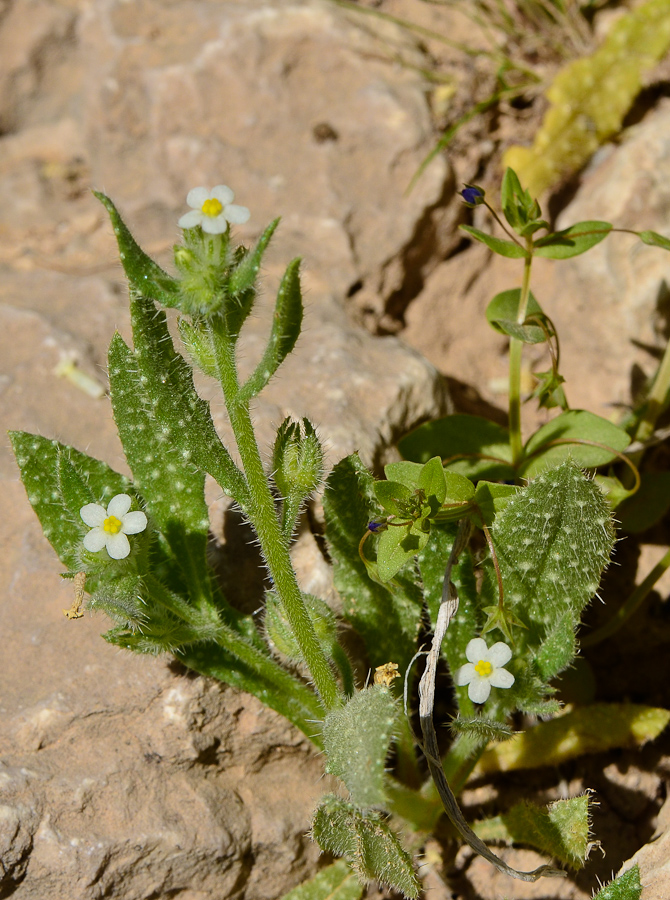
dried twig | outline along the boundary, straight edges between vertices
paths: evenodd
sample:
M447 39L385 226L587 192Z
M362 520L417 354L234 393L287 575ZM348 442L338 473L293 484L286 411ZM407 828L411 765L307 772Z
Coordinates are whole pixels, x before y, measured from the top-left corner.
M485 843L475 834L466 821L446 778L440 759L437 738L433 722L433 717L436 671L444 636L451 620L458 610L459 598L451 577L452 570L469 539L472 527L469 520L463 519L460 523L456 538L446 567L442 599L437 618L431 648L427 655L427 664L419 685L419 711L425 754L429 768L448 818L469 846L503 873L523 881L532 882L543 876L552 877L565 877L567 873L546 864L530 872L521 872L509 866L491 851Z

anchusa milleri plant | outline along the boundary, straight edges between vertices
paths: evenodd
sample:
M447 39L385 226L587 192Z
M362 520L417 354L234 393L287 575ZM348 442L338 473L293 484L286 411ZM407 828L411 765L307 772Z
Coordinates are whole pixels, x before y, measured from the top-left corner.
M262 460L249 408L298 341L303 315L298 258L290 262L280 284L266 346L249 377L239 379L237 341L256 299L261 261L279 221L271 222L252 249L234 243L231 227L249 218L228 187L195 188L188 194L182 242L174 249L175 276L167 273L138 247L109 197L96 194L109 213L129 285L133 347L115 333L108 350L112 409L133 479L77 450L37 435L15 432L10 436L28 496L47 536L75 584L77 603L67 614L75 619L85 589L89 608L105 612L114 622L105 640L130 651L172 654L191 669L253 694L296 725L325 753L326 770L342 780L342 791L323 798L313 816L312 835L323 849L340 858L301 888L301 897L361 897L364 882L375 879L414 899L421 891L414 857L445 812L455 848L458 836L509 876L529 881L583 865L591 845L587 795L539 806L527 800L494 818L468 824L455 799L472 771L500 748L525 739L512 733L511 717L516 711L543 721L560 712L553 680L575 660L581 613L595 594L615 541L612 510L602 486L618 501L633 489L610 472L602 484L585 472L624 459L633 432L567 406L554 327L529 289L533 256L564 258L589 249L613 230L607 223L589 222L552 234L536 203L508 170L502 192L505 239L468 228L470 236L523 264L522 286L496 296L486 312L490 325L510 338L510 428L475 417L455 416L423 426L401 441L404 460L386 465L385 478L377 481L355 455L338 462L325 483L326 536L345 621L363 642L374 683L358 675L340 641L340 622L324 600L301 592L288 552L302 509L323 480L323 451L313 423L287 420L278 428L271 460ZM257 535L270 578L262 624L236 610L206 564L209 521L203 490L206 473L235 501ZM552 367L540 376L535 395L542 406L561 406L561 413L523 443L520 422L520 363L523 344L543 341L551 348ZM207 403L194 390L192 365L219 381L241 465L218 438ZM553 860L528 873L512 869L491 850L485 839L530 844ZM439 740L433 721L437 668L447 665L454 687L440 702L451 714L451 741ZM417 695L421 738L414 734L407 714L417 690L416 657L425 657ZM183 353L175 350L163 308L177 309ZM580 733L569 713L535 725L528 734L556 725ZM462 197L469 206L489 205L482 187L467 185ZM541 738L523 757L530 766L547 762ZM640 896L636 872L625 877L623 900ZM602 740L619 711L604 711ZM647 241L669 248L664 238L646 233ZM636 428L650 426L649 412L640 415Z

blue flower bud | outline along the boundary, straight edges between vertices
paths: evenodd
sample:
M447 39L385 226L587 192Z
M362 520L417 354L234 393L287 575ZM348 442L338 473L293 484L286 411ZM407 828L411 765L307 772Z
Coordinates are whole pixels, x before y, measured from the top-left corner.
M367 526L368 530L373 533L377 533L385 527L384 523L375 521L370 521Z
M460 192L463 199L469 206L473 207L479 205L484 202L485 192L477 186L473 185L466 185L464 189Z

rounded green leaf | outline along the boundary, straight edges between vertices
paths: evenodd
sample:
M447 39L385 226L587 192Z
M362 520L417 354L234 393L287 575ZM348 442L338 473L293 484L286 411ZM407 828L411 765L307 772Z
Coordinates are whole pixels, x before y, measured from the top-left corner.
M515 337L526 343L539 343L547 340L547 337L554 333L549 321L533 294L529 293L525 321L522 325L517 322L518 311L521 294L521 288L516 288L497 294L488 305L486 312L487 319L492 328L500 333ZM543 328L538 322L544 324Z
M534 243L534 254L545 258L564 259L580 255L599 243L607 236L613 227L611 223L593 220L577 223L564 230L545 236Z
M625 431L603 418L585 410L571 410L558 416L537 431L529 440L524 449L524 459L518 471L524 476L530 477L548 468L557 466L566 459L571 459L581 467L597 467L613 461L630 443L630 437Z
M503 481L512 479L516 476L511 463L511 453L509 443L509 433L507 429L482 417L460 414L456 414L423 424L402 438L398 445L399 450L406 459L424 463L434 456L440 456L447 470L472 478Z

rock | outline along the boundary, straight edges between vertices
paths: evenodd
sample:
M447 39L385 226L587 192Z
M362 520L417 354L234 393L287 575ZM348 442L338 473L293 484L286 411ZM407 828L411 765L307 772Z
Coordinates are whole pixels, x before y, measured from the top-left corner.
M556 324L561 341L562 366L569 375L568 389L572 405L607 415L613 404L629 403L632 391L641 388L641 373L650 378L656 370L656 354L664 350L668 335L670 256L666 251L644 245L634 236L614 233L586 254L553 266L549 262L538 268L538 276L547 271L547 284L542 289L542 302ZM579 221L598 220L611 221L616 229L654 230L667 235L670 212L670 102L665 100L640 123L628 129L619 146L607 146L596 155L583 174L575 198L560 215L556 225L560 229Z
M376 339L352 326L344 311L348 290L361 283L380 309L415 276L422 278L451 238L444 203L453 187L447 164L439 160L407 201L403 188L430 147L430 119L417 77L377 58L375 43L331 4L314 2L118 2L97 0L88 6L54 3L10 4L0 26L0 74L4 134L0 138L0 329L4 426L59 438L127 472L106 396L101 398L107 346L115 328L130 339L127 302L108 219L86 189L99 186L112 196L145 249L166 259L186 193L195 183L229 182L254 217L241 236L251 242L277 213L284 218L267 262L268 299L281 268L296 254L305 256L306 328L296 353L254 407L264 453L285 415L313 418L327 446L329 464L358 448L368 464L381 465L396 435L419 420L445 412L448 398L435 369L394 338ZM276 898L314 871L319 849L306 838L312 808L325 788L321 762L308 740L254 699L157 659L123 655L98 637L107 623L90 616L68 622L61 611L71 606L71 586L59 579L61 566L39 530L6 444L0 447L0 473L6 506L0 521L0 573L12 592L0 608L3 660L0 676L0 892L23 900L62 896L82 900L111 896L126 900L151 896ZM329 572L312 534L305 530L293 550L304 586L333 600ZM262 306L245 335L244 355L251 364L267 328ZM75 358L99 396L54 372L64 357ZM221 406L214 403L217 424L227 433ZM201 381L204 396L214 397L213 385Z
M650 842L645 845L629 860L621 868L619 874L629 870L632 866L638 864L640 871L640 878L643 890L642 895L645 900L665 900L667 893L670 876L670 799L667 799L659 814L656 831Z

